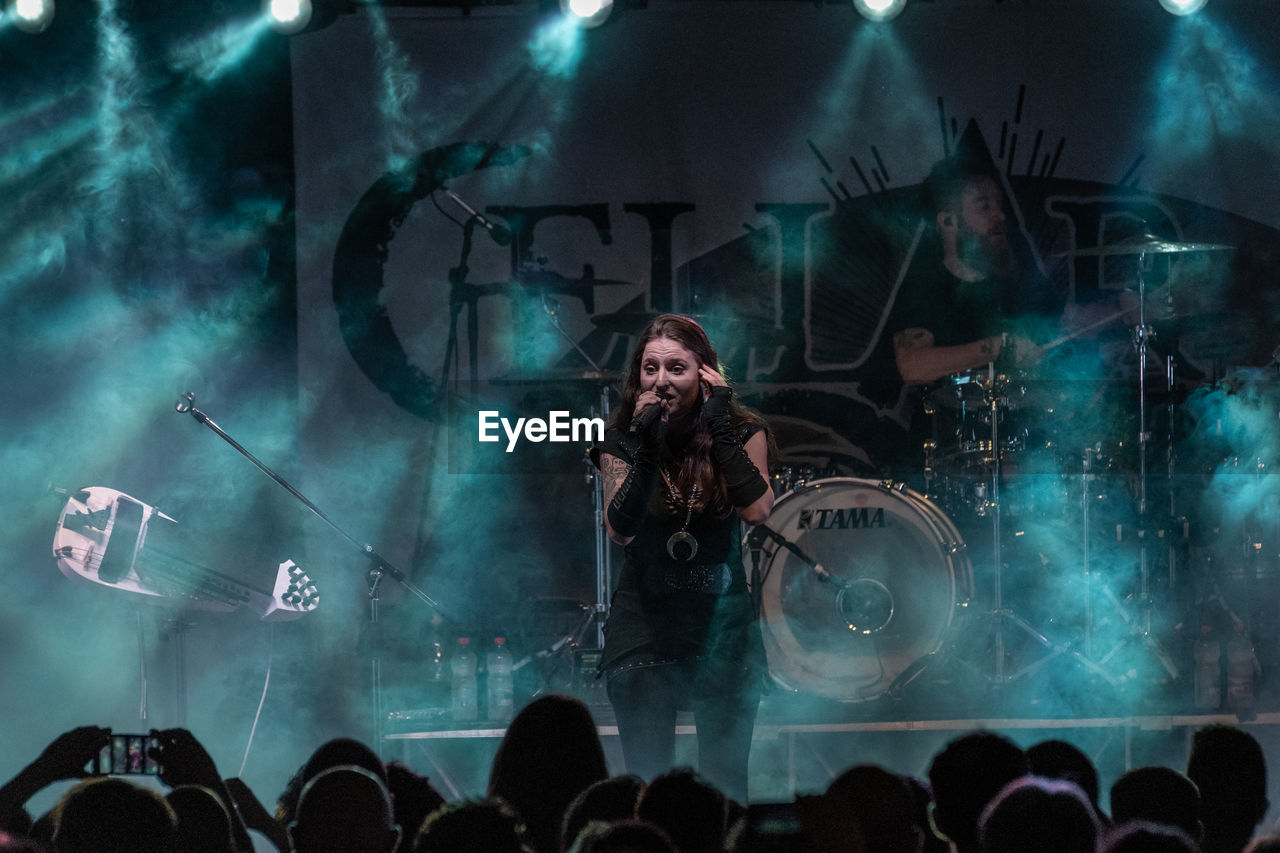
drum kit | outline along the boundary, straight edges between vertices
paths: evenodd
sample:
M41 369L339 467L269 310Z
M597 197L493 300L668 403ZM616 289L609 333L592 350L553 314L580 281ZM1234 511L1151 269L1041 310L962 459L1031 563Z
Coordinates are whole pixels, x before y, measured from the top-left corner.
M772 679L789 692L847 703L898 700L909 683L943 659L978 670L980 683L998 687L1033 676L1055 660L1065 661L1092 683L1117 687L1134 678L1133 656L1145 657L1147 673L1167 684L1181 679L1180 660L1170 652L1153 618L1160 565L1173 577L1175 553L1164 519L1154 519L1149 482L1158 451L1173 481L1173 358L1164 361L1169 420L1162 435L1153 435L1147 378L1150 339L1144 264L1150 255L1227 250L1231 247L1204 243L1172 243L1146 236L1075 254L1137 256L1137 321L1130 340L1137 364L1136 400L1092 399L1085 406L1122 412L1123 436L1114 425L1093 435L1076 427L1081 402L1066 399L1057 386L989 366L943 378L926 392L924 410L933 428L924 448L922 489L901 482L847 477L796 477L788 470L773 475L777 498L771 517L744 537L744 560L759 596L762 632ZM1057 580L1076 600L1057 599L1046 611L1027 601L1028 611L1056 624L1045 632L1005 597L1009 573L1071 575ZM1131 309L1095 321L1041 347L1041 354L1131 314ZM1119 539L1124 572L1104 569ZM1071 609L1071 619L1057 618L1062 607ZM1094 632L1105 621L1108 636Z

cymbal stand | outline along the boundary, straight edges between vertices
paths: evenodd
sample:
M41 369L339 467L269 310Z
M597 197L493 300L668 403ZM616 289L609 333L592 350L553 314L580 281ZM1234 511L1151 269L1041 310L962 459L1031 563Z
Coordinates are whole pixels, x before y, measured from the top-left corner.
M1032 674L1058 656L1068 655L1112 684L1117 684L1118 680L1099 664L1069 645L1056 644L1038 628L1011 608L1006 607L1003 597L1002 509L1000 496L1001 464L999 421L1001 397L994 364L989 362L985 400L990 418L991 454L990 496L992 541L993 581L993 607L992 614L995 624L992 642L994 655L992 679L999 686ZM1010 623L1048 650L1044 656L1027 664L1015 672L1006 673L1005 660L1006 641L1005 630Z
M1084 622L1084 635L1083 644L1086 657L1093 659L1093 641L1094 619L1093 596L1093 574L1091 564L1091 546L1090 507L1093 491L1091 484L1095 479L1092 469L1093 463L1100 455L1100 450L1096 450L1092 447L1086 447L1081 457L1081 539L1082 543L1081 562L1083 580Z
M1150 549L1151 530L1149 525L1148 452L1151 436L1148 421L1146 377L1148 360L1149 342L1154 336L1154 330L1146 321L1146 309L1147 297L1144 270L1148 264L1148 253L1144 251L1137 255L1136 278L1138 289L1138 321L1133 334L1133 341L1138 357L1138 458L1139 471L1138 490L1139 560L1139 605L1141 610L1138 628L1139 634L1159 659L1171 678L1177 678L1179 673L1177 667L1152 634L1152 612ZM1172 391L1171 366L1167 374Z

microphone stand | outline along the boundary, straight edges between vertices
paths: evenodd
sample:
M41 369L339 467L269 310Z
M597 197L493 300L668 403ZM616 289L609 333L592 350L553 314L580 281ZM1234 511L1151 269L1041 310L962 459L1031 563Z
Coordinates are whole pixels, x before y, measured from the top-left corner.
M178 399L175 409L180 414L190 414L199 423L207 427L305 506L310 511L362 554L369 562L367 580L370 605L370 668L374 720L373 733L375 748L380 754L383 734L381 651L381 635L379 619L379 587L383 578L389 576L411 593L438 612L448 622L456 622L443 611L439 604L413 583L397 568L378 553L371 544L361 543L343 529L302 493L256 457L221 428L206 414L194 406L194 394L190 391Z
M604 479L588 454L586 462L588 484L592 487L593 503L593 517L596 573L595 580L596 601L586 622L578 632L578 638L584 636L591 623L595 623L595 649L603 651L604 645L604 627L607 620L612 582L612 556L605 523ZM586 362L599 380L599 415L607 423L610 416L610 385L602 368L564 328L559 319L559 305L556 300L548 298L544 289L541 295L543 309L555 331L563 337Z
M762 523L754 526L748 536L748 544L751 549L756 550L763 544L765 538L770 539L793 554L805 564L809 566L820 582L833 584L844 590L852 586L847 582L833 575L816 560L801 549L793 542L767 525Z

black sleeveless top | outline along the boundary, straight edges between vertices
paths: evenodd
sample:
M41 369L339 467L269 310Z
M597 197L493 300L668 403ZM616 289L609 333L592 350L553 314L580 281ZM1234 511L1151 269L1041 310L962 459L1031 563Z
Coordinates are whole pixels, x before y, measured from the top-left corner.
M605 645L602 666L606 674L626 666L702 662L713 663L715 671L732 678L745 677L759 672L765 660L754 609L748 589L741 551L742 524L732 508L724 515L694 510L685 526L686 512L682 494L678 502L671 499L668 484L659 472L641 528L625 549L625 559L605 629ZM618 428L607 430L601 450L632 464L635 456L636 440ZM668 551L668 539L683 528L698 540L698 550L691 560L675 560ZM666 446L658 465L675 480L678 462ZM743 443L761 428L750 424L739 430L739 441Z

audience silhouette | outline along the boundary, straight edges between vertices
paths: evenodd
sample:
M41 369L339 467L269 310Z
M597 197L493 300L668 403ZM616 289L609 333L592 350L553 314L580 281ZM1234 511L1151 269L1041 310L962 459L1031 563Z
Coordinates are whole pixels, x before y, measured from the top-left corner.
M180 849L176 815L164 798L157 792L113 776L82 781L65 794L55 807L56 814L53 844L56 853L179 853Z
M346 765L325 769L306 783L299 797L294 819L289 825L289 834L295 853L392 853L400 841L400 829L394 825L390 796L382 779L362 766Z
M1265 757L1259 743L1244 729L1224 724L1209 724L1194 732L1186 773L1199 790L1204 837L1201 846L1204 853L1240 853L1249 841L1258 823L1264 818L1268 807Z
M690 768L676 768L654 778L641 792L636 807L636 817L654 824L665 833L682 853L717 853L723 848L729 817L729 805L726 797L718 788Z
M1008 783L1028 773L1029 767L1025 752L1004 736L988 731L974 731L953 739L933 758L928 774L934 800L933 821L937 831L950 840L958 853L976 853L979 849L978 823L984 808Z
M1105 832L1099 842L1098 853L1199 853L1200 849L1192 838L1181 830L1169 825L1140 820L1131 820L1116 826Z
M1268 808L1265 757L1257 740L1238 727L1216 724L1195 731L1185 773L1155 765L1124 772L1110 788L1111 828L1094 804L1098 773L1084 753L1065 741L1043 741L1024 751L1003 735L978 729L955 737L931 758L928 782L872 764L855 764L838 773L822 794L799 794L792 802L740 804L691 768L672 768L647 782L634 775L612 776L589 708L569 696L543 696L517 713L493 758L486 796L448 802L427 779L402 762L383 763L368 745L347 737L321 743L285 785L273 816L240 779L221 779L205 747L186 729L153 730L151 753L162 769L146 783L129 776L99 775L94 760L110 741L110 730L88 725L60 735L0 789L0 853L252 853L268 841L283 853L825 853L1026 853L1280 853L1280 836L1251 837ZM48 812L34 821L25 809L36 793L58 782L73 782Z
M535 699L518 712L507 730L493 760L487 794L508 802L525 821L528 841L537 853L558 853L564 813L576 797L592 784L608 777L608 767L595 723L586 705L578 699L560 695L547 695Z
M1106 820L1099 805L1100 786L1096 769L1091 759L1081 750L1069 742L1059 739L1050 739L1034 744L1026 750L1030 773L1037 776L1073 782L1079 786L1089 800L1100 819Z
M633 774L626 774L596 781L579 794L566 810L561 833L561 850L569 850L587 824L598 822L607 824L633 818L640 795L644 788L644 780Z
M238 849L231 816L223 802L212 790L198 785L180 785L164 796L176 815L180 846L188 853L235 853Z
M1100 829L1100 821L1085 793L1073 782L1034 776L1024 776L1009 783L988 803L981 815L978 828L981 850L985 853L1094 853Z
M916 853L923 843L923 830L916 824L914 799L911 789L903 778L880 767L872 765L857 765L839 775L827 789L826 796L832 799L858 823L866 853Z
M525 823L512 807L500 799L490 798L483 800L468 800L443 806L427 817L417 834L412 847L413 853L532 853L532 848L526 841Z
M1198 788L1187 776L1171 768L1156 766L1149 766L1127 771L1113 784L1110 793L1112 820L1118 825L1132 821L1144 821L1178 828L1199 845L1204 832L1201 816L1201 802Z
M632 818L611 822L593 821L585 827L578 840L570 850L574 853L682 853L681 849L658 827L646 821Z

